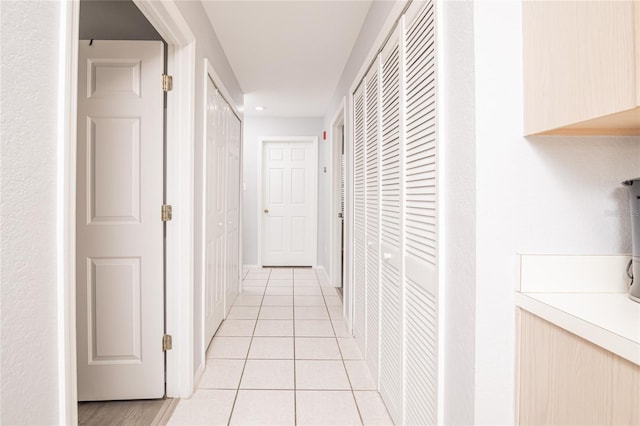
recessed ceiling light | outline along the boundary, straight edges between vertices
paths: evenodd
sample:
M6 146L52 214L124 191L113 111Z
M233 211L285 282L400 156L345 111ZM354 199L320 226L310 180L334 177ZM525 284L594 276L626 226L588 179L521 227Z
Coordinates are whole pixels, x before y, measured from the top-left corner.
M266 108L263 106L257 106L254 108L258 111L264 111Z

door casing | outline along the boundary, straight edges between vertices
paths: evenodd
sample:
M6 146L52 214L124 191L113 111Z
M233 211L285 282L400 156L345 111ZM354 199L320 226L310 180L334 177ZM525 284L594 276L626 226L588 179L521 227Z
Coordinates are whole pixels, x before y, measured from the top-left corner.
M257 196L258 243L258 267L263 267L262 254L262 221L263 209L262 205L263 195L263 178L262 174L263 162L263 150L265 142L308 142L312 143L312 150L314 157L312 174L313 178L312 185L312 209L313 213L312 218L313 225L312 246L313 269L317 267L317 241L318 219L318 192L317 188L318 178L318 168L317 164L318 158L318 137L312 136L263 136L258 138L258 192Z
M344 275L345 267L341 267L341 259L340 259L342 247L340 224L337 217L340 205L341 163L342 148L341 143L345 143L346 148L345 117L345 99L344 97L331 121L330 146L330 199L328 212L330 236L329 249L330 284L335 287L340 287L340 281L346 288L346 279ZM345 225L346 227L346 211L344 214ZM345 200L345 211L346 209L346 198ZM345 199L346 197L346 187L345 189Z

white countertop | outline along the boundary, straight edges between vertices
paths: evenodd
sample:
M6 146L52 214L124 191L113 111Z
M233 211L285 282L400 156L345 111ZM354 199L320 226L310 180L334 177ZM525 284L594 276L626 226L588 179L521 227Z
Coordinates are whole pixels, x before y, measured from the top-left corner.
M626 293L558 293L516 292L516 304L521 308L618 355L640 366L640 304L629 299Z

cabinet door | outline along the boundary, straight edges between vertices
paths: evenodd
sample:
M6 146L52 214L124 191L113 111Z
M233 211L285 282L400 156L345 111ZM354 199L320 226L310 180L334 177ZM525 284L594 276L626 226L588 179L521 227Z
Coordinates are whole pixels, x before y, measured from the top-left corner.
M366 149L365 142L365 107L364 84L361 84L354 94L354 297L353 328L354 336L362 352L365 353L366 347L366 297L365 284L366 262L366 227L365 204L365 193L366 187L365 164Z
M366 178L365 200L366 232L366 272L365 276L366 284L366 350L364 354L373 376L377 383L378 375L379 341L379 299L380 261L379 248L380 240L379 236L380 228L380 184L379 173L380 163L379 159L380 139L380 116L379 99L380 95L379 60L377 60L372 67L365 79L366 113L365 112L366 154L365 170Z
M403 338L403 302L401 249L402 245L401 209L402 203L401 166L401 93L399 27L398 26L382 52L382 103L381 176L381 288L380 371L380 392L395 423L402 424Z
M436 57L435 1L417 4L407 12L405 40L406 54L404 62L406 79L404 173L404 193L403 204L405 236L404 247L405 324L405 425L437 424L438 360L438 242L437 166L438 160L436 74L437 70Z

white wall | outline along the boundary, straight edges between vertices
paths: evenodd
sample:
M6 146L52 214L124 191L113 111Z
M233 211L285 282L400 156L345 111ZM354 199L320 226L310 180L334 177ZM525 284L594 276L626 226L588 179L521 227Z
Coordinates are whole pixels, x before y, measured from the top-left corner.
M631 249L628 201L620 181L640 174L640 143L636 137L569 137L523 138L521 23L520 2L475 1L475 56L476 190L476 260L477 264L475 378L475 424L512 424L514 419L515 310L514 306L515 270L516 253L603 254L629 253ZM472 196L459 188L455 188L463 196Z
M474 423L476 275L476 196L475 89L473 14L473 1L449 1L444 3L442 34L442 47L444 72L439 76L444 87L441 99L443 108L444 126L443 142L440 146L441 163L444 168L444 185L442 211L444 225L441 229L441 257L444 261L445 284L444 307L444 375L441 379L444 385L444 405L443 422L447 425L468 425Z
M232 98L229 102L238 106L242 106L244 96L214 31L200 1L179 1L175 3L183 15L196 39L195 105L195 146L194 157L195 161L194 176L195 181L194 192L194 319L194 373L204 362L202 355L202 345L199 337L202 333L201 311L202 289L202 265L203 260L202 243L204 236L202 210L203 170L202 165L204 125L204 95L205 91L204 82L204 59L208 58Z
M60 2L44 2L2 1L0 15L2 32L1 49L1 136L0 165L1 175L0 194L1 317L0 424L55 424L59 422L58 389L58 320L56 216L57 100L58 59L60 34L59 25L61 6Z
M322 118L272 117L259 117L251 116L245 118L243 132L243 190L242 194L243 206L243 216L242 220L243 232L243 264L248 265L256 265L258 261L258 209L263 208L258 203L258 169L260 160L258 156L259 144L259 137L266 136L318 136L319 151L328 141L322 141L323 123ZM319 177L319 182L329 175L323 173L323 164L320 160L318 165ZM318 255L320 258L320 249L326 236L318 232ZM322 195L319 194L319 214L322 214Z

